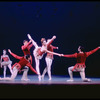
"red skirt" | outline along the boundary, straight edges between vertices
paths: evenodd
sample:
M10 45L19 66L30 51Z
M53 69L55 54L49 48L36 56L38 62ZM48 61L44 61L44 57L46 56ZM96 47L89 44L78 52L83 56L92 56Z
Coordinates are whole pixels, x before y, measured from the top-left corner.
M73 69L80 68L85 68L86 67L84 63L83 64L79 63L77 63L72 70L73 71L75 70Z

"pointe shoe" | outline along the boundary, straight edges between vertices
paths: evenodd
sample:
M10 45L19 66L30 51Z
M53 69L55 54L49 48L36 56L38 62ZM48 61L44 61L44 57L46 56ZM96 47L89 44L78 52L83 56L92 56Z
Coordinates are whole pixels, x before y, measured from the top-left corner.
M68 82L73 82L74 80L73 79L69 79L69 80L66 81Z

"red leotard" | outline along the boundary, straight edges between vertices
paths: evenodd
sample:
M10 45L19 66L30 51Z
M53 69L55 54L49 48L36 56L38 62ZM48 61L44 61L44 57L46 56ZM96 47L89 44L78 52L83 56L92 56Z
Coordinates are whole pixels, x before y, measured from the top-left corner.
M97 48L88 52L80 53L76 53L69 55L64 55L64 57L72 58L76 58L77 60L77 62L72 71L76 68L79 67L80 68L81 67L85 67L85 62L87 57L97 51L99 48L97 46Z
M5 61L9 61L9 58L7 57L3 57L1 58Z
M32 56L29 54L32 54L30 52L30 48L34 45L29 43L32 43L30 42L29 41L27 45L23 45L21 48L25 56L26 55L30 55L31 58L31 65L32 63Z

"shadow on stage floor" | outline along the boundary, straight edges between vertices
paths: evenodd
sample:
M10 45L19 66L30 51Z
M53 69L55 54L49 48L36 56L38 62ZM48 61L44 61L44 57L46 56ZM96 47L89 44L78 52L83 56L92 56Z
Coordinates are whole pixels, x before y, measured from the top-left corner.
M48 76L47 76L40 82L38 81L38 77L34 75L34 76L32 75L27 76L29 77L30 81L21 81L21 76L17 76L17 78L13 81L0 81L0 98L12 98L17 99L21 98L26 99L24 98L29 99L36 99L34 98L41 99L48 99L46 98L54 99L52 98L60 99L64 99L68 98L73 99L79 98L80 99L96 99L100 98L100 79L98 78L90 78L93 80L90 82L82 82L80 78L73 78L76 80L73 82L69 82L65 81L70 77L56 76L52 76L52 80L50 81L48 80Z

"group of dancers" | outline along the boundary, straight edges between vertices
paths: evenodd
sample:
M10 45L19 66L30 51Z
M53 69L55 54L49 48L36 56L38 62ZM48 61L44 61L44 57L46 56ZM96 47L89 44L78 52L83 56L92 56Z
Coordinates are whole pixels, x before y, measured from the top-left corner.
M80 75L83 82L88 82L92 80L87 78L86 79L85 73L85 69L86 67L85 62L87 57L95 52L100 49L100 47L95 48L95 49L88 52L84 52L84 47L80 46L78 48L78 53L70 54L66 55L68 54L61 54L53 52L54 49L58 49L58 47L53 46L52 43L56 38L56 36L54 36L50 39L48 39L47 42L45 38L42 38L41 41L42 46L38 46L38 45L32 38L30 34L27 34L29 41L24 39L23 44L21 48L24 54L24 56L19 56L15 54L9 49L8 50L8 51L14 58L19 59L19 62L16 63L11 67L12 62L9 57L10 56L6 55L6 50L3 50L3 55L1 56L1 67L4 66L4 78L0 78L0 80L14 80L16 77L18 73L19 72L23 71L23 74L21 80L29 81L27 80L29 80L27 76L28 74L29 68L36 74L38 75L38 79L39 81L43 80L46 73L48 73L49 79L49 81L52 80L51 73L51 69L52 63L54 58L53 55L58 55L56 56L62 57L75 58L77 59L77 63L74 66L68 67L68 71L70 78L70 79L66 81L71 82L73 82L74 81L73 76L73 72L80 72ZM46 66L42 74L41 76L40 69L40 59L42 59L44 54L47 53L46 58L45 56ZM32 58L30 50L32 46L34 46L33 55L34 55L35 63L35 68L33 68L32 63ZM11 77L6 77L6 66L8 66L10 70L11 74ZM3 58L4 61L2 61Z

